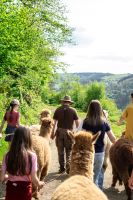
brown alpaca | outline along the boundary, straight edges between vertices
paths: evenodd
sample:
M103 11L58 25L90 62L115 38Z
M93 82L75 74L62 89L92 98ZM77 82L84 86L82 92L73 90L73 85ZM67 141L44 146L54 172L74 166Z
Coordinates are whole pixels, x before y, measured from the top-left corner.
M53 121L51 117L50 116L50 111L48 110L43 110L41 114L41 119L40 117L41 123L39 137L38 134L39 125L32 126L30 129L32 133L32 136L33 148L37 155L38 163L38 171L37 173L39 180L43 180L47 174L51 158L51 152L49 144L51 134L53 123ZM37 199L38 199L38 195L37 188L33 186L33 197Z
M127 139L121 138L113 145L112 146L110 150L110 159L112 167L113 179L112 183L112 187L115 187L117 181L119 181L119 184L122 184L123 181L125 188L127 196L128 197L127 200L131 200L131 190L128 186L128 182L133 165L133 142L132 142Z
M72 151L71 159L70 170L70 176L77 175L83 175L93 180L93 164L92 164L94 160L94 145L92 145L92 134L87 133L89 132L82 131L77 134L76 134L74 138L75 142Z
M50 163L51 157L51 151L49 143L49 140L45 138L44 138L41 136L37 136L33 135L32 138L33 148L37 156L38 166L38 170L37 174L39 179L40 180L42 181L45 177L47 175ZM37 199L39 199L39 195L36 187L34 185L33 188L33 197Z
M107 198L104 194L93 182L93 174L94 154L94 144L99 135L100 134L97 134L93 136L90 132L80 131L79 133L74 136L75 143L73 147L71 161L70 169L70 173L71 177L62 183L55 191L52 196L51 200L94 200L98 198L100 200L107 200Z

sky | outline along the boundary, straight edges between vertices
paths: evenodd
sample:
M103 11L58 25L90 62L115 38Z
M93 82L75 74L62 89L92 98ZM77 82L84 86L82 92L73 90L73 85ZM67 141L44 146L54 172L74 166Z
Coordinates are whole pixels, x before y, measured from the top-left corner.
M73 33L73 38L77 45L70 45L64 46L61 50L66 54L60 60L70 65L67 69L68 72L99 72L122 73L133 73L133 0L63 0L67 6L69 13L67 14L69 23L75 30Z

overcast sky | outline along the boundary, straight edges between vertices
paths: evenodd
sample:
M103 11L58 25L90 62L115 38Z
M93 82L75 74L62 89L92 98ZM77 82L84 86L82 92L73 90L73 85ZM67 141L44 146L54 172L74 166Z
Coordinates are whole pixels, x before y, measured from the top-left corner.
M73 36L77 44L76 46L67 46L62 49L65 53L65 56L61 60L65 62L70 65L67 72L100 72L123 73L133 73L133 0L64 0L66 5L68 6L69 12L68 17L70 25L75 28Z

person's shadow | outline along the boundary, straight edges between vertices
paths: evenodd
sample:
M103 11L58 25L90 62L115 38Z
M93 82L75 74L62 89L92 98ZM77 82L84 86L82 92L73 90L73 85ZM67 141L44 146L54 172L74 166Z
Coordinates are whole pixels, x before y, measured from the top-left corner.
M127 198L126 194L124 190L122 191L120 191L116 188L109 187L109 188L104 189L103 192L105 193L109 200L123 200L127 199Z
M59 174L57 173L59 172L52 172L50 173L46 176L44 180L46 182L44 183L49 183L54 181L55 180L60 180L62 182L68 178L69 176L69 175L65 173Z

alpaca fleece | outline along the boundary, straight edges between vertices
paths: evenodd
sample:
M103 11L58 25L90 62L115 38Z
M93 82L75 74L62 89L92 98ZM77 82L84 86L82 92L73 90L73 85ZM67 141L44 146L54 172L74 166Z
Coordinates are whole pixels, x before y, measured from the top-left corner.
M32 134L32 138L33 148L37 156L38 164L38 171L37 173L39 180L43 180L47 174L48 172L49 167L51 159L51 151L49 143L50 138L53 125L53 121L49 115L50 111L45 109L45 110L42 111L41 116L41 126L39 125L32 125L30 128ZM33 197L37 199L39 198L38 195L37 189L34 185L33 188Z
M97 200L95 199L102 200L107 200L107 198L104 194L93 182L93 173L94 153L94 144L98 136L98 134L97 133L94 137L90 132L80 131L79 133L74 136L75 143L73 147L72 154L70 169L70 175L71 177L61 184L55 191L52 196L51 200Z
M110 159L112 167L113 179L112 183L112 187L115 187L117 181L119 181L119 184L122 184L122 182L124 183L126 192L128 199L129 200L131 200L131 190L128 186L128 182L132 168L133 168L133 142L132 142L127 139L121 138L113 145L112 146L110 150Z
M75 175L70 178L62 183L53 194L51 200L98 200L107 200L107 198L101 190L90 180L86 177L79 175Z

